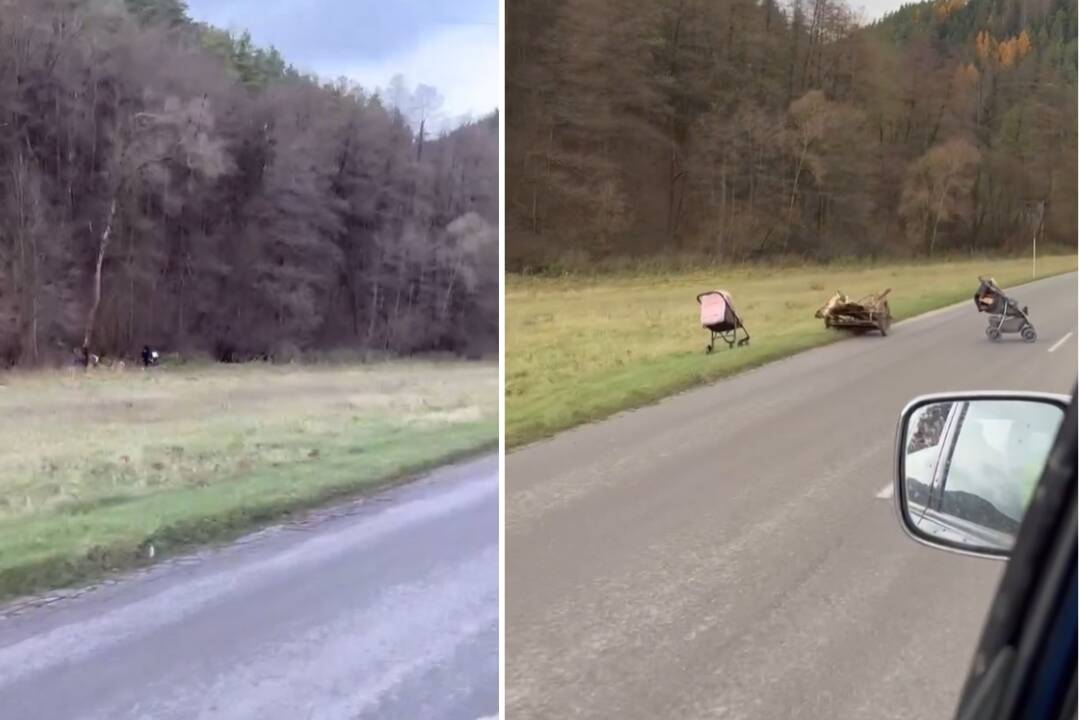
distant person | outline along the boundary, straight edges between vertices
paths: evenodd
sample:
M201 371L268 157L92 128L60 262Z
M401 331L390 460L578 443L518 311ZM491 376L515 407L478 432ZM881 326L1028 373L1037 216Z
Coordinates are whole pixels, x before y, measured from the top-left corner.
M99 357L91 353L87 347L80 347L82 348L77 348L73 351L75 358L75 363L80 366L88 370L91 366L97 366L99 362Z

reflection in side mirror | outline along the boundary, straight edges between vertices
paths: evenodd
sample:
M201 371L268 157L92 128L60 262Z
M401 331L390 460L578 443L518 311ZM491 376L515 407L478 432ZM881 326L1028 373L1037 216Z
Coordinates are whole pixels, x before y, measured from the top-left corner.
M1064 417L1068 399L1044 395L968 394L926 397L910 404L902 416L899 435L896 498L902 524L911 535L925 543L985 556L1007 557Z

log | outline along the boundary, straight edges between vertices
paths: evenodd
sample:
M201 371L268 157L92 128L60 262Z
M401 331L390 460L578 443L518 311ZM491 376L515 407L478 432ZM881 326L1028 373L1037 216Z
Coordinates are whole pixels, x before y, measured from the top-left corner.
M815 312L815 318L830 320L835 325L837 320L842 325L845 321L852 322L870 322L872 314L881 310L887 296L891 291L890 287L881 292L866 296L856 301L852 300L842 292L838 290L824 305Z

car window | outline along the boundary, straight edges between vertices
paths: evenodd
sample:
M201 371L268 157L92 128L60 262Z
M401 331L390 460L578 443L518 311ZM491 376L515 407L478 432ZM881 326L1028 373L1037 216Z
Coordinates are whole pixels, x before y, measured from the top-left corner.
M945 492L970 494L990 503L1000 512L1017 522L1021 520L1061 419L1061 412L1051 405L1033 404L1021 406L1017 403L1003 402L981 402L967 405L957 435L945 481Z

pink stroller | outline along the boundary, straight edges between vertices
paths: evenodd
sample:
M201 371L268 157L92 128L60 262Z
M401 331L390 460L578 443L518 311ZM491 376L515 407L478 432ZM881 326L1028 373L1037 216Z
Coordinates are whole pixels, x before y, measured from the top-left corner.
M748 345L750 341L750 336L745 326L735 310L731 300L730 294L723 290L715 290L698 295L697 299L700 306L700 320L702 327L710 331L710 341L706 349L706 353L711 353L714 348L716 337L721 338L731 348L738 346ZM740 329L744 337L738 338Z

